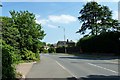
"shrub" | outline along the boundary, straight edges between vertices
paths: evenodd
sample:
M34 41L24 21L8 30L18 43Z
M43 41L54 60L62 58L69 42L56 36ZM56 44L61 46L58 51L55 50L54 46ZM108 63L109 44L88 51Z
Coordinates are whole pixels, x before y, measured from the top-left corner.
M44 49L43 49L42 53L48 53L48 50Z
M40 59L40 54L38 50L36 54L35 52L36 61L39 61Z
M77 45L80 47L81 47L82 51L85 53L114 53L118 54L120 51L120 39L119 41L120 36L120 32L106 32L108 33L103 33L97 36L88 36L83 38L78 41Z
M32 53L34 52L27 50L25 47L22 51L21 56L22 60L34 60L32 61L36 60L36 56L35 53Z
M57 47L56 49L56 53L65 53L65 47L64 46L62 47Z
M16 79L15 78L15 72L16 74L15 68L15 64L18 63L19 59L20 61L20 57L17 56L19 55L14 52L17 52L13 47L7 44L3 41L2 44L2 79L5 80L8 78L12 80Z
M48 52L51 53L55 53L56 51L54 50L56 49L52 47L48 49Z

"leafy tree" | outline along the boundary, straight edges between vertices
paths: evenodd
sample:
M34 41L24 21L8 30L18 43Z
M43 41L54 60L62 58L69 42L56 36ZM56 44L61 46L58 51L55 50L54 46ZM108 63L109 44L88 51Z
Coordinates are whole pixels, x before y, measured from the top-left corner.
M42 40L44 38L45 34L43 30L42 29L41 25L36 23L35 19L36 21L36 19L34 14L27 11L19 11L21 12L10 11L10 12L12 19L13 22L15 27L18 29L20 36L19 43L19 47L21 50L22 52L22 49L26 48L27 49L32 51L36 53L38 49L40 44L41 44L40 40Z
M102 6L96 2L92 1L93 2L89 2L85 5L84 6L80 11L79 13L82 14L77 18L81 21L79 22L82 22L82 25L78 32L84 34L87 29L88 31L88 29L92 31L90 33L93 35L98 35L98 34L103 32L107 32L111 29L109 28L117 29L116 25L117 27L118 25L118 21L113 19L112 18L112 10L111 12L107 6Z
M6 80L6 78L10 78L10 80L14 80L16 72L15 71L15 64L19 63L22 57L23 60L39 60L39 49L42 44L41 40L44 38L45 34L43 30L42 29L41 25L36 23L35 15L34 14L27 11L19 11L21 12L10 11L11 17L0 17L0 26L2 21L2 32L2 39L0 39L0 43L3 45L0 45L1 48L2 46L2 76L3 80Z
M5 42L7 44L11 46L17 50L18 52L17 51L18 55L20 52L22 56L23 54L22 55L23 51L25 53L29 52L30 52L30 55L31 54L32 54L32 51L33 53L37 53L35 55L37 58L39 55L39 49L42 45L42 44L41 40L43 39L45 35L44 30L42 30L42 26L39 24L37 24L35 20L36 20L35 16L34 14L27 11L19 11L21 12L10 11L11 17L12 18L8 17L0 17L1 20L2 18L2 30L3 28L2 33L3 39Z
M50 42L49 44L48 42L47 46L51 46Z
M15 27L14 26L14 25L11 18L7 17L1 17L2 19L2 38L6 43L7 44L11 45L12 46L17 49L19 44L18 41L20 36L19 33L18 29Z

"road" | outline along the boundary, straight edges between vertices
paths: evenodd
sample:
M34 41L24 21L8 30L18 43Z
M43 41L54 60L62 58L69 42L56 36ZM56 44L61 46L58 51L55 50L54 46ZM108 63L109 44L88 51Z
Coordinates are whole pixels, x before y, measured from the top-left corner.
M120 77L118 75L119 73L118 68L120 64L119 65L117 59L109 58L96 58L86 57L82 55L83 56L77 56L65 54L41 54L41 61L33 65L32 69L30 71L26 77L29 78L61 78L67 80L120 80Z

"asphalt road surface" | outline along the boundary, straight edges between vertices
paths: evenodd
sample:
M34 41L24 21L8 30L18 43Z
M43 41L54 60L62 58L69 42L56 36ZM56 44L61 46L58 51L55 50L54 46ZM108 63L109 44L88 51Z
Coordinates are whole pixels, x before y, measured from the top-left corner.
M26 77L26 78L30 78L45 79L43 78L50 79L54 79L58 78L64 80L62 79L69 80L120 80L119 71L118 67L119 67L120 63L119 65L118 60L117 58L102 58L102 57L100 58L90 57L82 55L83 56L75 56L66 54L62 54L58 53L60 54L41 54L40 57L41 57L41 61L33 65L32 69L30 71Z

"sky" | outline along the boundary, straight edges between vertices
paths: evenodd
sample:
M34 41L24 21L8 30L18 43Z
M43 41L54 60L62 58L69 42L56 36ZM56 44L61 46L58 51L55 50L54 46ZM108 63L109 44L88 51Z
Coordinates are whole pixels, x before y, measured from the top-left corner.
M84 37L80 34L75 32L78 31L80 28L81 24L79 20L78 21L79 11L84 7L82 6L86 4L86 1L82 2L2 2L3 7L2 8L2 16L8 16L10 17L9 11L11 10L20 11L24 11L26 10L34 14L35 14L36 18L36 22L42 25L43 30L45 31L46 35L42 41L46 42L47 43L53 43L53 44L58 42L59 41L63 41L64 39L64 30L63 30L65 27L65 36L66 40L71 40L77 42L80 38ZM98 2L99 4L108 6L113 12L113 17L114 19L118 19L118 2ZM57 27L60 26L60 28Z

